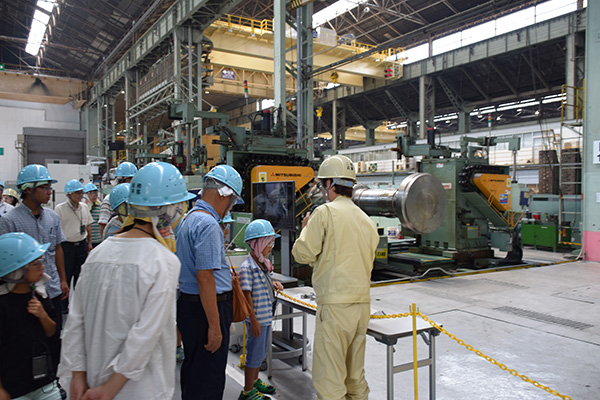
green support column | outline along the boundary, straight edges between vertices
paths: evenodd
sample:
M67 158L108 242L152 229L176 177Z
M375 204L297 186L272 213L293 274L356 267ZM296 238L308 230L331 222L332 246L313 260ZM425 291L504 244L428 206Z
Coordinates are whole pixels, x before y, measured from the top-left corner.
M131 123L129 115L129 109L131 105L131 71L127 71L125 75L124 97L125 105L125 143L130 145L131 139ZM126 148L126 161L131 162L132 159L130 150Z
M274 20L273 24L274 46L274 86L275 108L282 112L275 114L275 125L279 124L283 137L286 137L286 70L285 66L286 58L286 40L285 36L286 18L286 0L274 0Z
M366 121L368 122L364 125L365 131L365 146L371 146L375 145L375 128L382 124L378 121Z
M435 88L434 83L430 76L421 76L419 80L419 121L420 119L419 138L423 139L427 138L427 128L434 128L435 102Z
M308 159L314 159L314 109L313 80L312 75L307 79L303 79L302 84L303 97L302 106L303 145L308 151ZM303 58L302 67L307 72L312 71L313 65L313 45L312 26L313 4L312 2L302 7L302 29L303 35L302 50Z
M598 111L600 104L600 74L597 73L597 69L600 64L600 1L589 1L587 9L586 49L585 53L586 61L585 68L586 72L585 87L584 150L583 199L584 212L583 219L583 255L585 260L594 261L600 261L600 132L600 117Z

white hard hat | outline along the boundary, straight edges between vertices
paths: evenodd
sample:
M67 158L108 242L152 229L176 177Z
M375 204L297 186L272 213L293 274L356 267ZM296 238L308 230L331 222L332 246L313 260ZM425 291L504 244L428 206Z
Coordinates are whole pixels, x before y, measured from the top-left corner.
M352 160L346 156L340 155L336 155L328 158L322 163L319 169L317 179L333 179L335 184L339 184L345 186L352 186L356 181L356 174Z

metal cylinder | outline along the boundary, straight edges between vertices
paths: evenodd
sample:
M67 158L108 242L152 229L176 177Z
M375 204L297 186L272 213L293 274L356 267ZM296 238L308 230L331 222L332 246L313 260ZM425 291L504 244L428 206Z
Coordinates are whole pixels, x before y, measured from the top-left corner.
M418 234L431 233L439 227L445 218L447 203L446 194L443 186L437 178L427 173L416 173L407 176L402 181L398 189L370 189L366 186L358 185L354 187L352 199L368 216L398 217L403 226Z

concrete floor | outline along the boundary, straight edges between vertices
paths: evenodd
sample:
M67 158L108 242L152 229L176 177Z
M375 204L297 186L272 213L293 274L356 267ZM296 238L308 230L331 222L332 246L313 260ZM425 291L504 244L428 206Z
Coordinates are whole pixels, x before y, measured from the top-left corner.
M593 328L600 326L600 263L578 261L569 263L496 272L411 283L393 284L372 288L372 309L390 314L408 312L409 304L416 303L420 311L459 339L520 373L573 399L584 400L600 400L600 333ZM442 333L436 340L437 362L437 399L452 400L517 399L522 400L559 398L516 377L481 358ZM316 399L311 376L312 352L308 351L308 371L303 371L297 359L272 361L273 375L270 381L262 371L261 378L277 387L276 399L311 400ZM368 336L365 365L366 377L371 390L369 399L382 400L387 398L385 375L386 347ZM237 400L243 384L243 371L239 366L240 356L230 352L227 370L227 384L224 400ZM394 376L394 399L413 399L413 373L409 371ZM526 250L524 258L541 263L563 262L566 254ZM395 364L411 362L412 354L411 338L402 338L395 347ZM418 376L419 398L429 399L428 370L421 367ZM419 359L426 356L427 348L419 337L418 344ZM308 316L309 342L313 340L314 316ZM180 400L179 365L176 372L177 382L174 400ZM295 331L301 332L300 320L296 318ZM275 321L274 330L280 330L282 321Z
M579 261L571 263L404 284L394 284L372 289L372 308L390 313L407 312L410 304L416 303L421 312L470 345L520 373L574 399L592 400L600 399L600 334L594 328L600 325L600 264ZM437 399L457 400L472 399L545 399L558 398L504 371L442 334L437 339ZM270 382L278 388L276 399L310 400L317 399L311 382L310 367L313 355L309 352L309 370L303 372L296 358L287 362L280 360L273 361L273 376ZM385 346L369 337L367 342L366 375L371 390L370 399L386 399L385 372ZM230 353L227 392L223 399L236 399L243 383L243 372L239 367L239 354ZM397 374L394 379L396 399L413 399L413 375L411 371ZM411 361L411 339L400 339L395 349L395 364ZM429 398L427 369L419 370L419 396L423 399ZM530 258L560 260L560 254L527 251ZM314 317L308 316L310 341L314 330ZM419 356L424 357L427 350L425 344L419 339ZM277 321L275 327L281 329L281 322ZM296 331L301 330L298 321Z

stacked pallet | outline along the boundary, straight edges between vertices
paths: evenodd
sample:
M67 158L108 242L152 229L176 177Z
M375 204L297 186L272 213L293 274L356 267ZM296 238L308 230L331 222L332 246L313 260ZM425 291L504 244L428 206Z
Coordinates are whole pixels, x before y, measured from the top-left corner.
M581 154L579 148L569 148L567 149L563 149L561 155L561 193L564 195L576 195L581 194L581 181L582 173Z
M558 158L555 150L540 150L539 153L540 166L539 171L539 184L538 186L540 194L558 194L559 185L558 184L559 179L558 178Z

